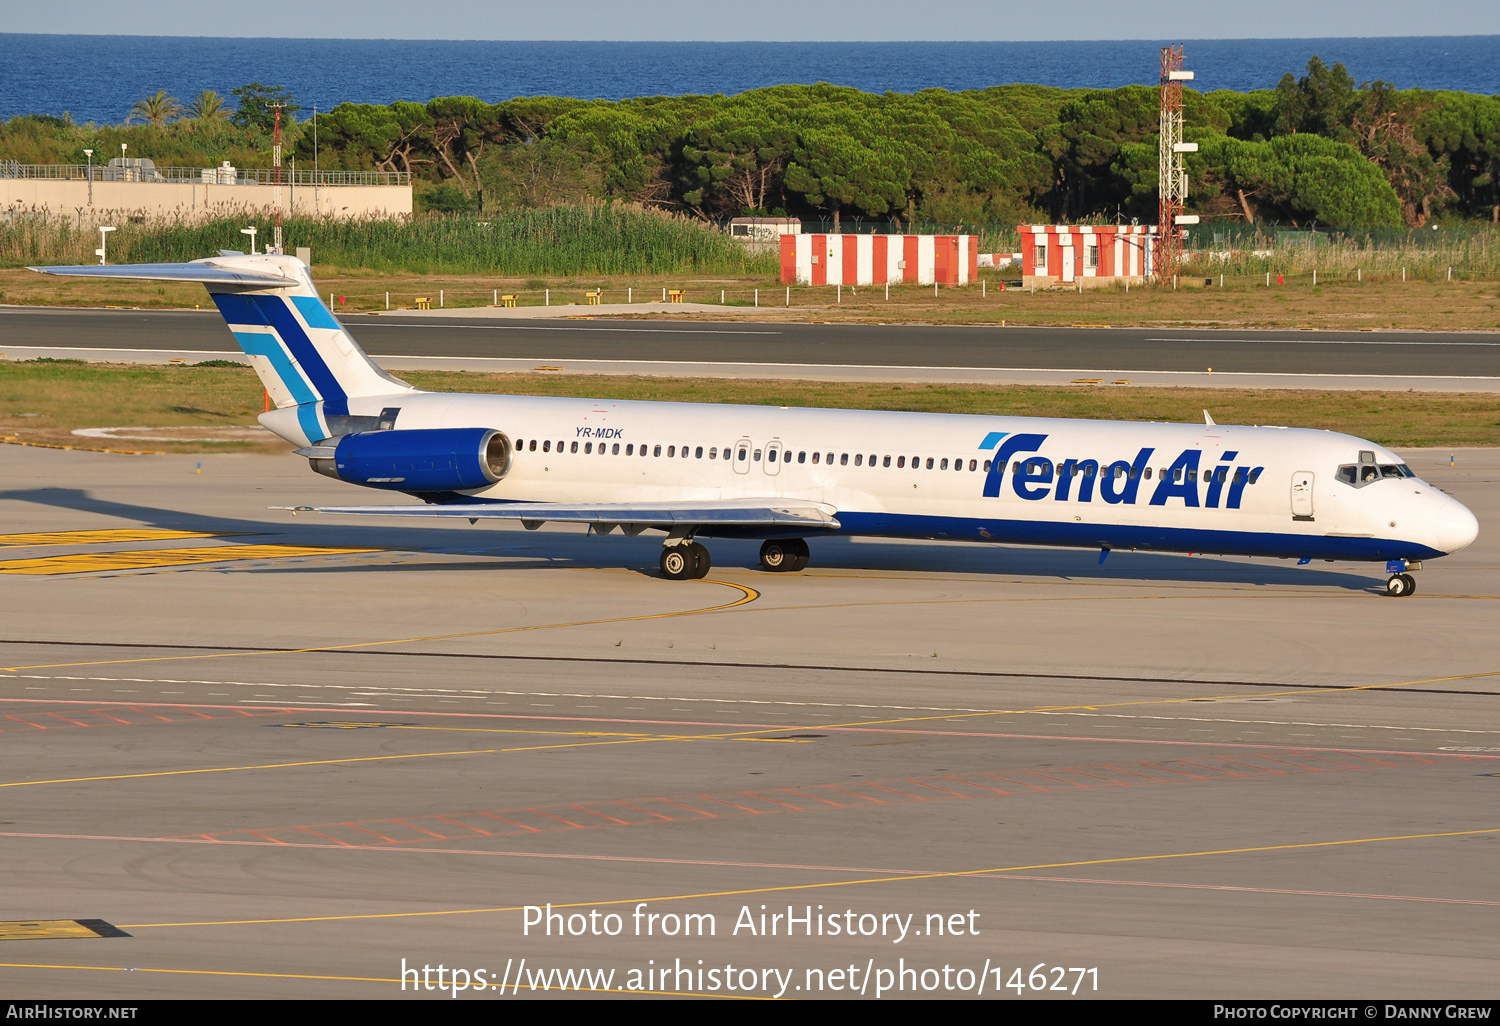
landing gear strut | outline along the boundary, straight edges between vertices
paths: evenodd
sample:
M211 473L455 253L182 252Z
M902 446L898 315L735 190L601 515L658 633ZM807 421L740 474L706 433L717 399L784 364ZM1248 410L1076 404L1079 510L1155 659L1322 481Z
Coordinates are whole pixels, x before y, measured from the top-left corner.
M710 554L706 547L694 541L663 548L660 558L660 568L664 577L673 580L701 579L708 573L712 565Z
M760 551L760 562L763 569L770 572L799 572L807 567L810 556L810 550L804 539L777 539L764 542Z

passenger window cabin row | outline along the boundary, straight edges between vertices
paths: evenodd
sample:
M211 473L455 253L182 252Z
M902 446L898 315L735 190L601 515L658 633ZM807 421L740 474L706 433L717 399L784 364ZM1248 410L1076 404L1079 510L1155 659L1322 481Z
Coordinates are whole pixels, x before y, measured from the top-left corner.
M991 471L991 461L959 458L824 452L739 446L701 446L567 441L517 439L515 446L516 453L530 452L658 458L729 459L820 465L835 465L873 468L916 469L963 472ZM1016 475L1040 476L1051 471L1059 475L1094 477L1112 472L1114 478L1153 478L1153 468L1130 466L1121 461L1101 466L1101 460L1068 460L1054 466L1049 460L1014 461L1010 470ZM1200 480L1198 469L1160 468L1162 480L1170 476L1177 483ZM1216 479L1221 483L1229 481L1230 467L1216 467L1201 472L1204 483ZM1253 483L1259 478L1260 468L1235 467L1233 471L1235 481Z

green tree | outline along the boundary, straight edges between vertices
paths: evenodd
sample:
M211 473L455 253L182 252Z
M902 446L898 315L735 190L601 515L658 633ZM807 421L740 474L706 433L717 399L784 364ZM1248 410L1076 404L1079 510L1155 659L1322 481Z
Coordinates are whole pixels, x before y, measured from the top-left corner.
M295 118L296 113L301 109L287 88L277 86L266 86L258 81L235 88L232 92L238 101L236 110L230 120L236 125L243 128L254 128L268 134L273 131L275 117L274 106L282 105L281 122L284 127Z
M1096 210L1123 211L1136 197L1128 182L1121 179L1114 169L1120 159L1123 146L1156 138L1160 129L1158 89L1134 85L1123 89L1090 91L1062 105L1052 149L1056 156L1058 215L1064 222Z
M1258 143L1215 136L1203 141L1201 157L1227 189L1243 194L1247 209L1253 199L1259 220L1289 220L1296 224L1314 222L1333 227L1395 226L1402 223L1401 202L1379 169L1351 146L1312 135L1300 134Z
M1295 80L1290 72L1285 74L1276 87L1275 93L1277 112L1275 127L1276 134L1314 133L1333 138L1348 124L1349 116L1355 104L1355 81L1342 63L1335 63L1330 69L1315 54L1308 62L1305 75Z
M877 130L871 118L848 117L844 119L824 118L811 119L800 124L785 175L786 186L813 206L829 210L833 216L833 231L839 231L842 211L848 206L874 216L904 209L910 174L898 145L887 135Z
M659 204L670 199L671 183L666 157L683 130L681 122L674 113L649 102L619 103L596 101L552 120L547 132L552 139L585 148L600 169L607 194L648 204Z
M215 123L227 120L229 113L226 107L224 98L213 90L203 90L198 93L186 108L186 115L195 122L204 123Z
M182 108L178 100L167 95L163 89L158 91L135 102L125 123L129 124L136 121L147 122L156 126L161 126L181 116Z
M1448 184L1466 216L1486 216L1493 222L1500 221L1500 135L1500 98L1453 92L1425 93L1426 107L1412 122L1415 137L1435 159L1445 161L1448 167Z
M731 215L764 213L774 206L793 141L785 105L762 90L731 98L708 118L692 126L680 145L683 165L683 202L696 210Z

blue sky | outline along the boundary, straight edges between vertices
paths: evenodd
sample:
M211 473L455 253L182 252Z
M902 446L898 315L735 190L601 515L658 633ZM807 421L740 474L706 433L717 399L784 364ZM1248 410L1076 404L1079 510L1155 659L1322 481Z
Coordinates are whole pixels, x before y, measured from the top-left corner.
M501 0L443 0L429 8L406 0L309 0L292 6L206 0L154 0L132 4L111 0L69 0L65 4L7 3L0 30L15 33L70 33L199 36L531 40L1003 40L1320 37L1500 34L1500 5L1493 0L1376 0L1313 2L1306 0L1191 0L1141 4L1123 0L1068 0L1026 3L1015 0L941 0L932 4L907 0L758 0L754 3L691 5L675 0L573 0L557 6Z

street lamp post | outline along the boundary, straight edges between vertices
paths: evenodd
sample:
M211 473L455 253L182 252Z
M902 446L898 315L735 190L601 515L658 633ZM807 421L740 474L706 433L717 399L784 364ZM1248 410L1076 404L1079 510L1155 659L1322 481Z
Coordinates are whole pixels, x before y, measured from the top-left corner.
M87 160L88 199L89 206L93 206L92 189L92 156L94 151L91 149L84 149Z
M127 144L122 142L120 147L121 149L121 166L118 181L128 181L129 177L126 168L126 156Z
M252 226L240 230L241 234L245 234L249 236L251 246L250 255L256 255L255 242L255 237L259 228Z
M101 237L101 247L95 252L99 259L100 265L106 265L106 256L107 234L116 230L116 226L99 226Z

